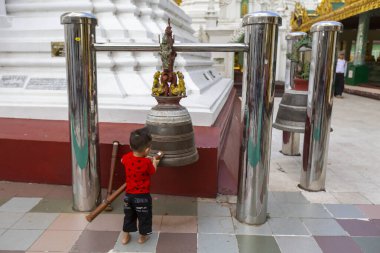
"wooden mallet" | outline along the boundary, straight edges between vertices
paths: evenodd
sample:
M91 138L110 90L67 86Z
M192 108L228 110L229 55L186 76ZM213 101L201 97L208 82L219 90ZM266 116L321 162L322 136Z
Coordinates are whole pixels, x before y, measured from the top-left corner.
M114 141L113 144L112 155L111 159L110 172L109 182L107 192L107 199L112 193L112 189L114 174L115 167L118 150L119 143L118 141ZM109 203L106 208L105 210L108 211L112 211L113 209L111 205Z
M124 192L126 187L126 183L125 183L120 187L103 201L97 208L88 215L86 217L87 221L91 222L94 219L105 209L107 208L107 206L111 204L118 196Z

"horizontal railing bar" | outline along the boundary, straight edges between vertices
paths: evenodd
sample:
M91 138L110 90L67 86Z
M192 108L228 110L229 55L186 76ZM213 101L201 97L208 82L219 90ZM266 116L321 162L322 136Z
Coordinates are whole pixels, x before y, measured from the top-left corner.
M226 43L222 44L206 43L180 43L172 45L176 52L247 52L249 47L246 43ZM158 44L126 43L96 43L93 45L96 51L147 51L156 52L160 51L160 45Z

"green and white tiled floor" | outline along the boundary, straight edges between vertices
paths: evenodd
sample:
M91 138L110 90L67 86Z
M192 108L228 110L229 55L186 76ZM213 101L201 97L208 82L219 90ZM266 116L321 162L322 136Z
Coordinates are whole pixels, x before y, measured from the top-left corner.
M325 192L305 192L297 188L301 166L301 157L287 157L278 152L281 148L282 132L273 128L268 210L270 217L266 223L260 226L249 226L238 222L234 217L235 208L234 199L221 196L216 199L199 199L195 198L154 195L154 217L153 226L154 232L150 240L144 245L136 244L137 235L132 235L132 241L126 246L120 243L120 232L123 218L121 197L113 203L114 209L111 213L103 213L90 224L85 219L85 213L72 212L71 187L65 186L30 184L0 181L0 253L29 252L145 252L170 253L273 253L380 253L380 141L380 101L345 94L345 99L334 100L332 124L334 131L330 135L330 142ZM275 99L276 109L280 100Z
M85 219L86 213L72 212L70 204L71 188L66 186L61 186L0 182L0 252L119 252L196 253L213 253L226 252L230 253L259 252L298 253L313 252L343 252L348 253L355 252L380 253L380 205L364 204L353 205L345 204L326 204L310 203L301 192L269 192L269 210L270 217L266 223L260 226L251 226L240 223L234 217L235 203L219 203L214 199L201 199L160 195L153 195L154 205L153 234L144 246L137 243L138 236L135 232L129 245L120 244L121 229L123 217L121 197L113 203L114 208L113 212L104 212L89 224ZM12 195L10 190L16 188L21 189L30 189L27 193L28 197L24 197L22 190L17 191ZM54 196L53 191L61 190L61 196ZM36 197L30 196L33 191Z

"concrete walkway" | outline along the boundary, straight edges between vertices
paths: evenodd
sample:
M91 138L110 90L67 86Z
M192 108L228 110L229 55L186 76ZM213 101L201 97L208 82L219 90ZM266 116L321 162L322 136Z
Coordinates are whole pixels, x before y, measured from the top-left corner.
M352 95L345 94L343 99L334 98L333 104L332 125L334 131L330 133L330 140L328 162L328 166L326 178L326 192L315 193L301 192L310 202L325 203L366 204L380 204L380 101ZM281 148L282 142L282 132L273 128L272 144L271 167L269 185L269 189L273 191L301 191L297 187L300 177L301 164L302 158L285 156L278 152ZM303 138L303 134L301 137L300 152L302 152ZM275 100L277 109L280 99Z
M65 186L20 183L0 181L0 253L23 252L144 252L171 253L250 253L255 252L272 253L341 253L380 253L380 155L380 101L345 94L345 99L334 99L332 126L335 130L331 134L329 152L329 160L326 185L326 192L313 193L302 191L297 187L301 165L301 157L284 156L278 152L281 148L281 131L273 129L272 157L269 184L270 191L268 209L270 218L265 224L258 226L251 226L239 223L235 218L236 196L220 196L215 199L205 199L159 195L153 195L153 233L150 240L144 245L137 244L137 234L133 235L129 245L121 245L120 239L123 214L121 197L114 202L114 211L100 215L90 224L85 219L86 213L73 212L71 208L71 187ZM280 100L276 98L276 109Z

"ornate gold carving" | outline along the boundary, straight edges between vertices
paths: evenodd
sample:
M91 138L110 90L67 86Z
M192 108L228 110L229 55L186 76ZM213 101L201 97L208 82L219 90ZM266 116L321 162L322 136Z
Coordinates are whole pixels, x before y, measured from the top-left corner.
M356 2L358 0L345 0L345 4L348 5L349 5Z
M161 72L159 71L157 71L154 75L152 90L152 94L156 96L159 96L165 93L165 88L163 84L161 83L160 83L159 79L161 75Z
M327 13L316 18L308 20L307 22L302 22L301 26L293 26L293 15L292 18L292 27L293 31L302 31L306 32L309 31L312 25L317 22L326 20L335 21L339 21L368 11L380 8L380 1L368 0L345 0L345 6L329 13ZM332 3L337 1L331 1ZM321 4L325 2L324 0Z
M178 71L177 70L176 76L177 74L178 81L178 85L171 85L170 88L171 94L175 96L186 96L186 89L185 85L184 76L182 72Z
M182 96L182 97L186 96L186 89L185 85L184 76L182 72L178 71L173 73L178 79L178 84L173 85L175 84L170 85L169 90L170 88L170 96ZM165 84L166 83L160 82L160 79L162 72L158 71L156 71L153 77L152 95L157 96L167 96L166 91L167 93L167 88Z
M322 0L322 1L317 7L316 12L319 16L332 12L333 10L331 2L331 0Z
M180 71L174 72L173 70L174 66L174 62L177 55L173 47L174 41L174 37L170 23L170 19L168 19L168 25L165 30L165 33L161 41L159 41L160 45L160 50L159 55L161 56L162 66L162 71L156 71L153 77L152 96L178 96L182 97L186 96L186 91L184 79L184 75Z
M182 0L174 0L177 4L178 5L180 6L182 4Z
M295 6L295 10L292 12L291 17L291 26L293 30L295 30L303 24L309 21L310 19L307 12L306 8L302 6L298 1Z

